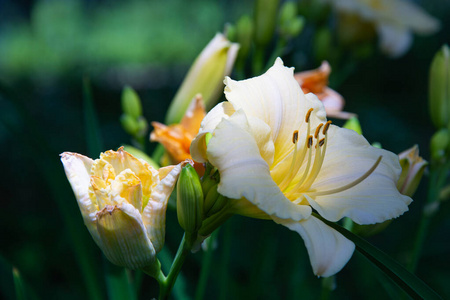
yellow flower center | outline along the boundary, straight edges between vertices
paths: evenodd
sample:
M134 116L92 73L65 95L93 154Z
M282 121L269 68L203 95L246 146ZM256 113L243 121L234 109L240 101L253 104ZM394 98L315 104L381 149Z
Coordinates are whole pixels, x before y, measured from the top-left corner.
M382 156L380 156L370 169L357 179L345 185L334 189L323 191L318 191L314 189L310 189L319 174L323 164L326 152L328 137L328 130L331 124L331 120L325 123L321 123L316 127L314 131L311 131L311 125L310 118L313 108L310 108L305 117L305 121L307 124L307 130L305 139L302 148L299 147L299 133L296 129L293 134L292 141L295 145L291 164L288 172L279 185L279 187L286 197L295 203L300 204L305 198L304 193L311 197L327 195L344 191L360 183L372 173L380 163ZM301 174L299 171L303 169Z

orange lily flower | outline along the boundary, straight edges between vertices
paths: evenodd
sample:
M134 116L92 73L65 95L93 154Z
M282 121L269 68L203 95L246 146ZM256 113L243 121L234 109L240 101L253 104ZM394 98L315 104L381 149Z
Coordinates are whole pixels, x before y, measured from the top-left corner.
M155 130L151 132L150 139L152 141L160 142L168 152L171 162L181 162L187 159L191 159L190 150L190 146L193 139L197 134L199 130L201 122L206 114L205 107L202 96L199 94L194 97L180 123L181 124L173 124L168 126L158 122L153 122L151 123ZM204 171L203 165L195 162L194 166L201 177Z
M356 115L348 112L342 112L345 102L343 98L340 94L328 87L328 79L331 72L331 68L328 62L323 61L320 67L313 70L305 71L294 74L295 78L300 85L303 92L306 94L311 92L317 96L322 102L324 104L327 116L342 119L348 119Z

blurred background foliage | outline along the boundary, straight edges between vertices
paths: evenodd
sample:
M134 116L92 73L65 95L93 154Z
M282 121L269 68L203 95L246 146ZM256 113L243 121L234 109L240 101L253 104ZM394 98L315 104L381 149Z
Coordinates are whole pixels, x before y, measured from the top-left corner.
M12 266L16 267L31 298L44 299L84 299L88 293L79 265L84 261L75 253L82 247L96 259L89 261L95 278L106 267L101 255L82 223L80 214L59 160L58 154L65 151L87 154L83 111L82 78L90 78L95 108L97 112L104 150L117 148L130 139L120 126L120 96L123 86L129 85L136 89L143 102L144 115L148 121L162 121L172 98L194 58L215 34L228 22L235 23L242 14L252 14L253 1L208 1L204 0L126 1L53 0L27 1L0 0L0 140L2 205L0 223L2 230L0 253L0 298L15 299ZM440 31L435 35L424 37L416 36L412 47L407 54L395 60L385 56L371 43L351 48L339 44L335 19L318 14L309 1L300 1L299 6L307 21L303 33L289 42L284 60L286 66L295 66L297 71L316 68L322 59L330 60L333 70L329 84L347 100L345 110L358 114L366 139L379 143L396 154L418 143L423 158L429 158L428 141L434 131L427 112L428 69L434 54L445 43L449 43L450 21L450 0L416 1L428 12L442 21ZM208 280L205 299L316 299L320 297L322 282L313 276L304 245L297 235L269 222L246 219L235 215L220 231L217 250L213 252L212 275ZM450 297L450 239L450 205L445 201L434 219L417 272L418 276L443 296ZM336 289L331 299L377 299L390 297L397 300L400 291L360 255L355 254L348 265L336 278ZM407 261L423 206L426 190L426 177L407 213L399 220L393 222L387 230L368 240L402 263ZM199 276L202 252L189 257L182 271L185 278L176 284L189 295L194 295ZM174 211L168 211L167 247L173 255L182 234ZM141 284L138 273L128 272L134 284L140 286L139 299L156 296L157 284L150 278L144 278ZM107 283L101 279L96 281L103 292L100 298L107 297ZM183 299L176 292L174 298Z

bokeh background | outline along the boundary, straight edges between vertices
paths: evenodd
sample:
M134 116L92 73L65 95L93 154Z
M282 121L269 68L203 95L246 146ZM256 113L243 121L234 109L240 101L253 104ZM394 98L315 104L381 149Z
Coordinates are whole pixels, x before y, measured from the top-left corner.
M0 233L0 298L15 299L11 266L19 271L31 299L86 299L89 294L85 277L80 270L80 264L90 264L94 281L101 286L102 298L112 297L108 292L108 283L101 275L108 266L83 225L76 202L65 176L58 155L65 151L87 154L83 106L83 78L90 80L104 150L115 149L131 140L119 123L121 112L120 95L125 84L133 87L141 97L146 120L163 122L166 110L192 62L217 31L223 31L225 23L233 23L244 14L253 15L253 1L166 0L162 1L50 0L24 1L0 0L0 180L1 184ZM338 60L333 60L335 51L348 51L334 48L333 44L319 52L315 40L319 21L327 26L332 34L336 24L332 17L320 20L306 12L306 24L303 32L289 43L289 50L283 58L286 66L295 66L297 71L317 68L322 58L329 59L334 70L329 84L346 99L346 111L357 113L365 136L371 142L380 142L384 148L398 153L418 143L422 157L429 159L429 140L434 131L428 113L428 70L433 56L443 44L450 42L450 0L414 1L442 22L440 32L430 36L416 36L410 50L402 58L390 59L373 46L357 58L350 54ZM322 281L313 275L305 248L299 236L274 223L235 216L220 230L217 248L213 253L212 272L208 282L205 299L319 299ZM450 297L450 204L443 202L433 221L416 274L444 297ZM359 254L355 253L350 262L336 278L336 288L331 299L365 299L396 298L401 292ZM368 240L403 264L408 259L426 194L427 179L426 175L408 213L392 223L387 230ZM185 293L173 295L177 299L193 299L200 272L202 251L190 256L182 271L183 279L178 284ZM137 288L139 300L157 296L157 287L153 279L128 272ZM166 236L169 253L175 253L182 234L173 211L169 211ZM94 259L84 261L77 254L78 249L85 249ZM148 143L149 153L156 146Z

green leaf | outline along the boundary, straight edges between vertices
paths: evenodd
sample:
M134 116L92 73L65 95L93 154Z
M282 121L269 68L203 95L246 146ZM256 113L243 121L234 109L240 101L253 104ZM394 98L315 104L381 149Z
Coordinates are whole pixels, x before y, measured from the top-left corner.
M321 220L326 224L339 232L351 241L355 243L357 250L367 258L383 272L411 297L414 299L442 299L439 295L421 280L392 258L368 242L335 223L329 221L316 214L313 215Z

